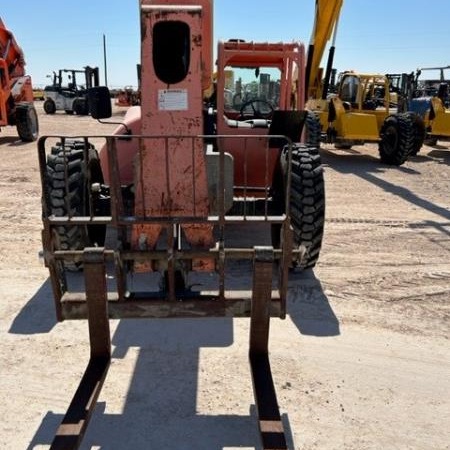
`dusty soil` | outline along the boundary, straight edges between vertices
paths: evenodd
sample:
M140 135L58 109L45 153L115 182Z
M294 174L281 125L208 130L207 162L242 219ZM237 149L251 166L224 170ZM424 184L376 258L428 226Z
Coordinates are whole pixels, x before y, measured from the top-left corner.
M400 168L379 164L376 147L370 144L342 152L331 147L322 150L326 181L327 209L325 237L320 260L313 272L291 275L287 320L272 320L270 341L272 368L283 418L291 448L331 450L426 449L450 449L450 357L449 332L450 252L450 143L426 148ZM113 361L82 449L205 449L260 448L248 361L248 319L170 320L112 321ZM66 410L89 358L87 324L83 321L56 322L48 273L37 255L41 248L40 189L36 144L18 143L15 128L4 128L0 135L0 287L2 295L0 306L0 449L46 449ZM115 127L100 125L91 118L64 115L46 116L38 103L41 134L64 133L107 133Z

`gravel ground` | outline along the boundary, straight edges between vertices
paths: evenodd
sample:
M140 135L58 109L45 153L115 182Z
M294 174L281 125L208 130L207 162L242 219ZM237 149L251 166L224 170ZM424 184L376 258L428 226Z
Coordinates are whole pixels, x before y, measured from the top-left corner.
M389 449L439 450L450 449L450 376L449 313L450 269L450 144L443 143L435 147L424 147L419 155L398 168L380 164L374 144L343 151L326 146L321 150L325 171L327 203L325 236L320 260L314 271L291 275L287 320L272 319L270 344L272 368L281 412L292 449L350 450ZM260 449L247 353L249 326L247 319L112 320L113 360L82 448L116 450L131 449ZM0 304L0 371L2 382L0 393L0 449L47 449L83 373L89 355L87 325L85 321L56 322L48 273L37 255L41 248L40 187L36 143L18 143L15 128L4 128L0 134L0 288L3 300ZM70 116L60 113L47 117L38 102L41 135L54 133L91 134L112 132L113 125L101 125L89 117Z

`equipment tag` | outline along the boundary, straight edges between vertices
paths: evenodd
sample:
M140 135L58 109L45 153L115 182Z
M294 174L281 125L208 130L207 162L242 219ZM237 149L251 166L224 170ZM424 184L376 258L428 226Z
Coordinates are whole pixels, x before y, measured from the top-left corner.
M168 111L186 111L188 108L188 94L186 89L167 89L163 90L158 90L158 109Z

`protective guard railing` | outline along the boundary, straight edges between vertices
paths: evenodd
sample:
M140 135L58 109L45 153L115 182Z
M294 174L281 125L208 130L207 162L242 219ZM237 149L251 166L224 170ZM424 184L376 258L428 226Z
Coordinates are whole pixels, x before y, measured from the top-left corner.
M41 137L38 144L39 161L42 178L43 228L44 260L50 272L58 320L88 318L91 355L89 364L52 444L51 449L78 449L82 440L107 373L111 356L109 318L194 317L250 317L250 344L249 355L260 430L264 449L283 449L287 448L268 357L269 324L271 316L285 317L288 274L289 267L295 254L289 211L289 199L274 213L271 195L272 168L269 163L269 152L280 151L267 146L260 151L266 162L264 178L267 182L265 187L241 186L231 206L227 199L230 194L227 184L226 156L216 145L217 139L236 139L242 147L244 166L248 160L245 156L247 143L253 137L246 136L212 136L182 137L191 140L193 149L195 139L210 143L208 153L215 153L218 170L214 177L217 183L215 215L166 216L164 217L136 216L124 195L128 195L129 187L120 186L118 144L120 139L134 140L139 150L143 139L164 139L167 148L169 140L181 137L111 136L94 136L77 138L83 151L83 160L88 161L92 151L90 141L106 140L111 184L103 193L109 194L110 213L103 215L97 205L99 185L91 177L88 164L83 165L85 185L83 202L89 205L85 215L76 214L58 215L53 213L48 181L46 143L59 141L61 149L74 138L51 136ZM218 273L216 286L195 290L188 287L181 290L177 284L177 269L182 263L196 258L213 259ZM58 248L58 227L93 227L107 227L105 246L70 249ZM148 261L165 263L165 289L148 289L133 291L130 281L130 273L135 262ZM133 226L139 224L158 224L165 230L165 245L148 251L130 249L130 234ZM203 249L185 246L180 231L183 227L198 223L211 225L214 229L215 247ZM251 285L246 289L229 289L230 279L227 275L227 268L236 260L247 260L251 265ZM256 224L281 231L280 248L257 242L260 236L253 230ZM233 246L229 233L249 226L253 242L250 246ZM63 158L65 191L69 191L70 160ZM271 139L285 140L290 168L292 143L283 136L267 136L267 145ZM290 192L291 175L289 169L284 181L286 185L285 192ZM76 274L66 268L81 263L83 271ZM78 284L71 279L78 276Z

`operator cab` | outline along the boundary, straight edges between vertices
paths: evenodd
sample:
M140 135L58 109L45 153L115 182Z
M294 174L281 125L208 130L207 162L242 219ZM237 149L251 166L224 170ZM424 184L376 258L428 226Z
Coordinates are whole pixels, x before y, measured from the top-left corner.
M225 87L223 91L223 119L228 126L234 128L269 128L274 111L279 109L280 89L280 81L281 75L279 70L275 68L264 67L248 68L225 67Z

